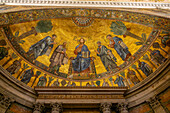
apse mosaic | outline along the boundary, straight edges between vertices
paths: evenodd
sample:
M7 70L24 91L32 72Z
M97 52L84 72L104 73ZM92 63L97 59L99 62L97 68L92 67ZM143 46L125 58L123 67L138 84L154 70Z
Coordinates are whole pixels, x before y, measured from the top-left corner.
M2 21L4 25L1 29L0 40L0 63L3 68L7 70L9 74L10 74L25 84L31 87L38 86L64 86L62 87L72 86L103 87L115 86L124 87L132 87L151 75L163 64L167 61L169 56L170 34L166 29L168 26L169 20L163 18L150 16L142 14L133 14L133 16L127 12L121 12L122 15L129 15L119 19L120 13L114 13L116 15L112 19L106 17L111 17L112 12L106 10L102 10L74 9L66 9L61 11L61 9L53 9L50 13L48 9L41 14L47 14L43 17L37 13L29 11L25 11L25 16L20 12L3 14L9 16L1 16L0 19L7 18L6 20ZM150 17L139 22L139 18L147 16ZM60 18L56 18L55 12L61 14ZM162 21L154 24L154 23L154 22L158 20ZM98 17L90 17L92 14ZM135 23L134 17L137 18ZM164 23L164 26L160 25Z

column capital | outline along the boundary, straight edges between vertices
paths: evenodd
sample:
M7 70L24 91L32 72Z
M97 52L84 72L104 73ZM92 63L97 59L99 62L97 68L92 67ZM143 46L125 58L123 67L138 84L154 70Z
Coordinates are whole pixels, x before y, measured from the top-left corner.
M34 112L32 113L41 113L44 108L44 103L35 103L34 106Z
M160 101L159 103L160 98L159 100L158 96L153 96L155 97L152 97L146 101L153 109L158 107L161 106Z
M128 113L128 103L118 103L118 106L117 106L120 112L121 113Z
M54 102L56 103L51 103L50 105L52 108L52 112L50 113L60 113L62 110L62 103Z
M0 106L4 108L5 109L6 107L7 109L9 105L13 102L14 102L14 99L8 97L4 95L0 95Z
M111 111L112 103L104 102L105 103L101 103L100 108L103 113L111 113Z

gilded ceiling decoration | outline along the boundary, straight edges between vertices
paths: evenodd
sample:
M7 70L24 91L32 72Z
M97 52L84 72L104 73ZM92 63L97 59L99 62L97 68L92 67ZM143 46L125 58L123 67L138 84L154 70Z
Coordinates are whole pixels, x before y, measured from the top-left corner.
M14 77L31 87L38 86L82 86L95 87L100 86L107 87L111 86L128 87L132 87L138 84L143 80L151 76L159 70L159 66L166 62L169 56L170 36L169 29L170 22L168 18L165 18L146 14L112 10L90 9L76 9L69 8L65 9L50 9L32 10L7 13L1 13L0 18L1 22L0 55L1 66L7 70Z

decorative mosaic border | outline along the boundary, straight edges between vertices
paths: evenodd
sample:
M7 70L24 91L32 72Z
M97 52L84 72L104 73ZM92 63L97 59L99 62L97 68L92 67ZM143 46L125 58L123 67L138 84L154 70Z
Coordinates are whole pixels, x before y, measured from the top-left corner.
M1 3L8 5L24 5L29 6L27 5L38 6L71 6L78 7L76 6L87 7L116 7L133 8L160 8L169 9L170 5L168 1L164 0L150 1L146 0L148 1L142 0L142 3L141 0L135 0L135 2L134 2L131 0L124 0L118 1L114 0L110 1L103 1L99 0L95 1L90 0L86 1L80 0L81 1L63 0L0 0Z
M110 19L124 21L134 23L136 23L152 27L156 29L163 29L169 31L170 31L170 19L151 15L147 14L138 13L123 11L111 10L93 9L87 9L77 8L79 9L72 8L58 9L60 8L55 8L53 9L42 9L25 11L15 12L5 13L1 13L0 16L0 25L14 24L26 22L31 21L33 21L45 19L66 18L79 17L88 17L95 18Z
M90 80L97 80L102 78L106 78L107 77L112 76L119 73L124 70L130 66L140 58L152 44L156 39L159 34L159 30L155 29L153 29L153 30L149 36L145 44L140 48L138 50L134 55L133 53L134 59L131 58L127 60L131 63L127 64L124 61L124 63L120 65L119 66L121 70L116 69L112 70L114 72L111 74L107 72L99 74L97 74L95 78L91 78ZM27 60L29 56L25 55L25 51L20 46L15 40L11 41L13 38L14 37L8 25L7 27L3 27L5 34L8 39L10 44L12 47L16 52L21 57L28 63L34 67L35 67L40 70L49 75L55 76L60 78L62 79L66 79L67 81L67 74L63 73L60 72L58 76L55 75L49 72L48 71L48 67L45 65L37 61L34 63L31 61L29 61ZM89 81L89 79L87 80L72 80L75 81Z
M38 99L124 99L124 96L122 95L40 95L39 94Z

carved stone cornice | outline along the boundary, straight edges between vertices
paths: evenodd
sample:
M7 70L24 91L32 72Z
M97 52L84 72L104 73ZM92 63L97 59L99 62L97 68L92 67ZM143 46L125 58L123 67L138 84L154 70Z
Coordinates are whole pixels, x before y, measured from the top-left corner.
M170 58L168 58L166 62L165 62L160 66L159 67L154 73L152 73L153 75L152 76L148 76L147 78L136 85L130 89L125 93L125 97L127 101L129 104L128 108L130 108L134 106L138 105L144 102L150 98L160 93L169 87L170 83L170 75L169 77L170 71L170 65L169 67L170 62Z
M0 107L4 107L2 108L7 109L12 102L14 102L14 99L12 99L6 96L2 95L0 95Z
M10 73L1 66L0 67L0 93L4 94L4 95L9 97L15 99L15 101L31 108L33 108L33 104L35 101L35 100L37 97L35 92L34 89L33 89L25 84L16 79L15 77L10 75Z
M57 103L51 103L52 111L51 113L60 113L62 110L62 104L60 103L55 102Z
M37 103L35 104L34 105L34 109L33 113L41 113L42 112L44 108L44 104L42 103Z
M117 106L120 112L121 113L128 113L128 104L126 103L118 103L118 106Z
M87 0L89 1L75 0L77 1L73 0L0 0L0 3L3 3L7 5L24 5L41 6L65 6L84 7L115 7L132 8L160 8L169 9L170 5L169 2L164 0L165 1L157 2L153 2L150 0L149 2L144 0L143 1L143 2L134 1L128 0L129 1L125 0L120 1L120 2L115 0L109 1L99 0L101 1L95 1Z
M103 113L111 113L111 109L112 103L104 102L106 103L101 103L100 108Z

